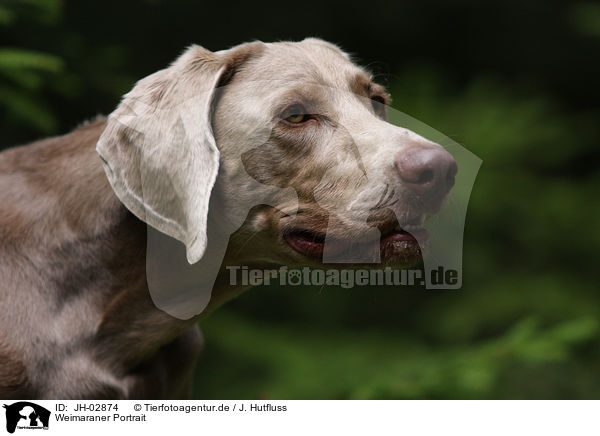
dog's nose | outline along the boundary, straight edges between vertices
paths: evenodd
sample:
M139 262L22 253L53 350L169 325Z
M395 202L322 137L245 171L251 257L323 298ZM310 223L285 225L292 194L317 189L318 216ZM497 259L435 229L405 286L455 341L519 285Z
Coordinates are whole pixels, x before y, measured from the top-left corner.
M453 156L441 147L414 147L398 154L395 159L395 166L404 185L418 194L430 196L442 196L448 193L454 185L455 179L457 172L457 164Z

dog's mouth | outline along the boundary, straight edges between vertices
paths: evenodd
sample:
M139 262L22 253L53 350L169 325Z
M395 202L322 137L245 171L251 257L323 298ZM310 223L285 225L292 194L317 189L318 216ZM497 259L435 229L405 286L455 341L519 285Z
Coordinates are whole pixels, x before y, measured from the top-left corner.
M422 252L421 245L426 245L428 238L428 232L422 227L410 227L409 231L397 226L390 230L380 228L381 234L379 241L379 256L381 263L407 267L416 265L422 261ZM329 238L322 232L301 228L285 231L283 238L290 247L301 255L322 262L325 250L326 240L327 238L327 252L334 257L345 250L372 250L373 243L358 242L347 239Z

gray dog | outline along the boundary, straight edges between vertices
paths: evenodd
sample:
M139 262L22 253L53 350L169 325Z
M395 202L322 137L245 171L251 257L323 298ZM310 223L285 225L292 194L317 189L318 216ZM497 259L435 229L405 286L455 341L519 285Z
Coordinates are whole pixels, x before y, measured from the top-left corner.
M381 263L406 267L420 261L419 243L427 237L421 227L427 217L436 213L453 185L457 162L442 147L386 121L387 92L336 46L315 38L296 43L248 43L217 53L193 45L169 67L139 81L109 118L93 121L64 136L47 139L0 153L0 398L93 399L177 398L189 395L191 376L203 340L195 322L207 313L245 289L230 285L222 264L264 267L276 265L321 264L330 239L333 253L361 245L369 228L378 230L377 246ZM146 252L149 230L182 242L189 264L212 265L218 270L206 310L185 320L158 310L149 293ZM229 241L224 257L209 255L212 240Z

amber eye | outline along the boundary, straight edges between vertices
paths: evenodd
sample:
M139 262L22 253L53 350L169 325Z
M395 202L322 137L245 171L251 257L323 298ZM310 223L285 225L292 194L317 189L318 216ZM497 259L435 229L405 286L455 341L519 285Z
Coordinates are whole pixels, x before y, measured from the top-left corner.
M280 117L282 119L286 122L292 124L299 124L303 123L307 121L311 118L310 114L306 114L306 110L301 104L295 104L290 106L284 110Z

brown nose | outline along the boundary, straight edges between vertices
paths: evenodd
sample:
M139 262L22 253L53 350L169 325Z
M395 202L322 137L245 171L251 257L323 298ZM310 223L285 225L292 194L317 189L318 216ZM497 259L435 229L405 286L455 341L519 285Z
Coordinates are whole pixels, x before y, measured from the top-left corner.
M414 147L398 154L395 159L395 165L402 181L405 186L417 193L421 195L438 197L447 194L454 184L457 171L457 164L453 156L441 147L431 147L424 148L418 147Z

